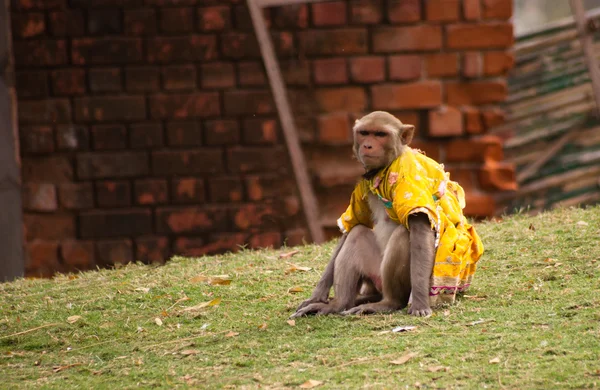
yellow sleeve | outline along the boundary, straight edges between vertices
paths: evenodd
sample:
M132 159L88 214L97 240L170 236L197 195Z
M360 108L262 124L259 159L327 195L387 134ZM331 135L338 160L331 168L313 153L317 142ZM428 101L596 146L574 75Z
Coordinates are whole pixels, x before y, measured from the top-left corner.
M350 202L348 207L338 220L337 223L339 228L342 233L347 233L356 225L361 224L371 228L373 227L370 210L367 199L367 193L363 182L360 182L355 188L351 196Z

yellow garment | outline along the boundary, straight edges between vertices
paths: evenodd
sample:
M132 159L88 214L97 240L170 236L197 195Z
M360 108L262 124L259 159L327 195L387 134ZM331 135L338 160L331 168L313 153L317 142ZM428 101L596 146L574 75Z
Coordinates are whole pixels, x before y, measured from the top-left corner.
M450 180L442 165L427 157L419 151L406 147L405 151L387 167L378 172L372 179L364 179L359 182L352 193L350 204L337 223L342 232L348 232L355 226L360 224L373 228L373 223L367 197L369 193L376 195L383 203L390 219L408 228L408 216L421 211L428 216L436 233L435 245L436 249L435 262L431 279L430 302L432 306L441 303L453 303L457 293L467 289L476 270L476 264L483 253L484 248L478 235L462 214L462 209L465 205L463 189L459 184Z

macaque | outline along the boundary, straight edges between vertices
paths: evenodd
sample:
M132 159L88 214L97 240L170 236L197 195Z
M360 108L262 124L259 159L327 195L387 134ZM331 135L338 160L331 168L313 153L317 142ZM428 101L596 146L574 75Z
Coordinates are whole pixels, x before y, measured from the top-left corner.
M464 206L464 190L455 182L451 181L443 166L409 146L414 134L414 125L405 124L387 112L375 111L356 121L353 128L354 143L353 147L354 155L366 170L363 178L355 187L347 210L338 220L338 225L343 234L318 284L310 298L301 303L292 317L314 314L366 314L397 311L408 306L408 315L428 317L436 304L454 302L456 295L468 288L476 269L476 264L483 253L483 246L479 237L462 213ZM329 292L333 285L335 298L329 300Z

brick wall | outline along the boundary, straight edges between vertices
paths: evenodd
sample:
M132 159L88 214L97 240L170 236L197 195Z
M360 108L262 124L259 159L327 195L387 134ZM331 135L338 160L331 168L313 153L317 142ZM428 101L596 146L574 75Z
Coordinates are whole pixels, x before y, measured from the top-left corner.
M300 243L307 232L272 98L245 2L241 0L13 0L13 28L19 108L28 275L44 275L132 261L161 262L173 253L193 255L210 254L238 248ZM483 216L494 214L494 193L514 187L514 168L504 163L499 139L485 135L487 129L504 119L496 105L507 97L505 74L512 64L511 0L352 0L273 8L265 10L320 203L323 223L331 237L335 232L335 220L345 207L361 168L351 157L351 124L355 118L374 109L388 110L419 129L415 145L443 163L468 192L468 215Z

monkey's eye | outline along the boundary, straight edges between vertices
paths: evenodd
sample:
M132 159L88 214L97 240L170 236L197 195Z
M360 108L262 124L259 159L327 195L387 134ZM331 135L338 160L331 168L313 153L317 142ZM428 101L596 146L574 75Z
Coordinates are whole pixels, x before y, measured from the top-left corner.
M376 137L383 137L387 136L387 133L382 131L376 131L375 134Z
M358 133L363 136L367 136L369 135L369 131L367 130L360 130Z

